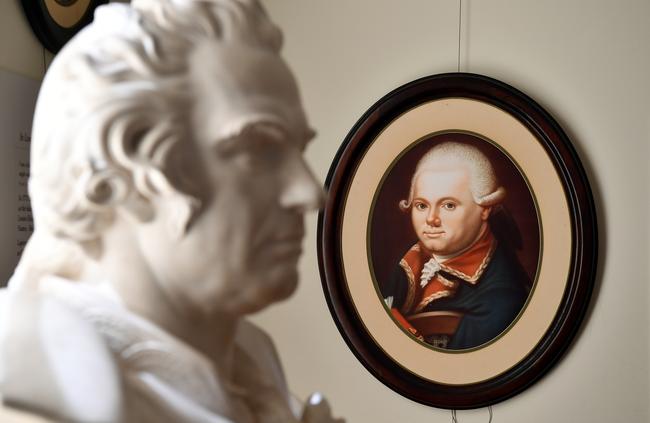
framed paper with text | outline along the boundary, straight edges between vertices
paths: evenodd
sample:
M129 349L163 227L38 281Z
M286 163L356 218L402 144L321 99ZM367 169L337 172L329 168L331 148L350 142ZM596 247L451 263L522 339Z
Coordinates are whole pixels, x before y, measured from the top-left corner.
M540 378L559 359L575 335L589 303L596 271L597 251L597 228L593 197L583 168L571 142L555 120L531 98L506 84L481 75L454 73L425 77L394 90L369 109L353 127L336 156L327 179L329 198L319 217L319 264L325 293L336 324L354 354L375 377L395 391L418 402L442 408L476 408L496 403L519 393Z

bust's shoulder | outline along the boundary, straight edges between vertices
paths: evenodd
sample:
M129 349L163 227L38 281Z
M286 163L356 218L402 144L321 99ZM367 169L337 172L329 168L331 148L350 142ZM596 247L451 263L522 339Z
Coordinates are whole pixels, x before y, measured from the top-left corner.
M51 423L55 421L51 419L43 417L37 414L24 410L19 410L0 403L0 421L4 423Z
M32 291L0 289L0 394L6 402L20 404L25 408L41 410L43 414L66 420L83 421L118 421L122 408L121 384L115 361L101 337L89 323L71 309L56 300Z

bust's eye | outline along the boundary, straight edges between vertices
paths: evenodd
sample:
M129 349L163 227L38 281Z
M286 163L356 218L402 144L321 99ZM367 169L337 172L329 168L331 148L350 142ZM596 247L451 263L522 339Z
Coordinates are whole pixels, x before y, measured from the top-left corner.
M426 210L427 206L426 204L421 202L418 202L414 204L414 206L416 209L421 211Z
M455 203L449 202L447 202L442 205L442 208L448 211L452 211L456 209L457 205Z
M239 144L234 151L233 157L236 163L239 163L242 169L251 172L259 173L277 170L281 166L286 155L286 144L269 137L262 133L258 134L251 131L237 141Z

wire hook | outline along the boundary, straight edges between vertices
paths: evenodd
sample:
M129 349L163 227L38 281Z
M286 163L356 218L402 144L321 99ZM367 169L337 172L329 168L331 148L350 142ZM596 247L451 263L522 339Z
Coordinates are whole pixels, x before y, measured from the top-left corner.
M461 47L461 39L462 17L462 0L459 0L459 8L458 29L458 48L457 53L458 51L457 62L457 71L460 72Z
M457 410L453 409L451 411L452 423L459 423L457 419ZM488 423L492 423L493 415L493 411L492 406L488 406L489 418L489 419Z

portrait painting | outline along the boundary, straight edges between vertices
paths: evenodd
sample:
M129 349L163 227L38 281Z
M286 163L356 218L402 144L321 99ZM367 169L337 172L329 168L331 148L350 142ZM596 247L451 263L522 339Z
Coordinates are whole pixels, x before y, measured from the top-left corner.
M506 399L531 386L557 362L575 336L588 305L596 272L597 250L597 225L590 188L578 155L557 121L529 96L511 86L480 74L450 73L424 77L392 90L368 109L350 130L333 161L326 182L329 197L319 216L319 266L324 293L335 324L349 348L370 373L389 388L414 401L441 408L462 409L484 407Z
M523 309L534 284L538 264L540 233L534 198L517 164L488 140L474 134L458 132L442 132L413 142L392 164L379 185L369 220L369 252L377 293L396 324L409 336L434 348L457 350L477 348L488 343L507 330Z

